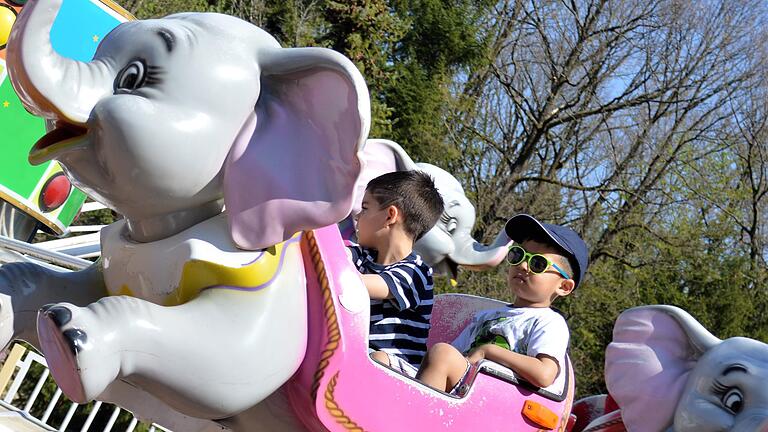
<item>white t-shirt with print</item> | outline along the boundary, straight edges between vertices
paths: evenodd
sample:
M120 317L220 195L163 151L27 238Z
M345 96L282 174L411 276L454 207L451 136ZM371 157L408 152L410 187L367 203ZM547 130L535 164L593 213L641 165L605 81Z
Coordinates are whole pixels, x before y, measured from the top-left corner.
M558 363L560 369L558 375L553 384L543 389L556 394L561 394L565 383L565 370L564 363L569 341L569 330L565 320L560 314L549 308L517 307L506 307L478 312L470 323L451 344L465 355L471 348L474 341L484 333L489 333L503 337L507 342L511 350L518 353L534 357L540 354L545 354L555 359ZM508 373L513 372L511 369L498 365L499 369Z

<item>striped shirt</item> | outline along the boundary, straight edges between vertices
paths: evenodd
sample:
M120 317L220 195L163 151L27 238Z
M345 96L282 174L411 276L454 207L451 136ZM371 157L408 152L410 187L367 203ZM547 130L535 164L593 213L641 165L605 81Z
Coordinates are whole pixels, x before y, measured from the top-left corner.
M376 251L363 248L355 244L349 244L349 248L352 254L352 262L361 274L379 274L388 287L393 298L382 300L371 299L369 346L373 349L383 351L402 358L418 369L425 352L433 304L433 273L431 267L423 261L419 255L413 252L399 262L387 265L375 263Z

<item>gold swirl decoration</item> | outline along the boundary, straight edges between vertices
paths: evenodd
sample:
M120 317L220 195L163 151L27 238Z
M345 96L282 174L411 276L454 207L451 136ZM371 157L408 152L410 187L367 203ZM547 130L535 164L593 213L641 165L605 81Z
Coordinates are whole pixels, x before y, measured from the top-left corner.
M330 284L324 264L322 260L314 231L306 231L304 236L308 242L309 250L314 269L317 275L321 290L323 305L323 311L327 327L328 340L321 354L317 369L313 377L313 382L311 388L311 400L316 400L320 382L323 377L332 357L339 346L340 336L338 321L336 317ZM346 415L334 398L334 392L339 374L338 370L330 380L324 394L326 408L332 417L347 430L362 432L365 431Z
M333 418L347 430L349 431L364 432L364 429L357 424L346 415L343 410L339 407L334 398L334 392L339 372L336 373L329 382L328 386L325 393L325 404L326 408Z

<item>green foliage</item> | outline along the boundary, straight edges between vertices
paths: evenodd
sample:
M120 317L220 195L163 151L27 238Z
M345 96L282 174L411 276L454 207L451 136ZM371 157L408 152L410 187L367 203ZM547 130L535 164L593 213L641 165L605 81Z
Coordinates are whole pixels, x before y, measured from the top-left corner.
M100 209L78 215L76 222L77 225L88 225L111 224L118 218L115 212L109 209Z
M209 4L204 0L134 0L131 2L127 2L123 5L139 19L158 18L176 12L204 12L209 10Z
M341 2L327 1L325 19L328 25L326 32L320 40L327 46L348 56L358 67L364 76L368 85L371 97L371 113L372 117L371 136L388 137L391 132L393 112L395 108L387 105L384 96L384 91L392 86L395 79L392 69L391 62L393 48L402 37L406 29L406 22L390 12L390 8L385 0L354 0Z
M458 108L460 101L451 90L452 85L458 81L458 77L476 63L485 59L485 47L480 32L479 21L490 2L455 0L402 0L392 2L394 11L404 21L411 22L408 30L394 48L391 59L395 78L385 90L385 102L393 111L392 138L409 151L414 160L436 163L445 167L459 156L449 137L447 124L451 111Z
M456 287L450 286L449 280L446 276L437 277L435 288L437 294L448 292L462 292L480 296L492 298L504 301L512 301L513 299L507 287L507 266L504 264L494 269L480 272L460 271Z
M588 282L565 300L565 309L571 316L569 323L572 333L571 353L577 372L578 393L582 396L604 392L603 371L604 349L611 340L612 325L618 315L625 309L643 304L671 304L686 310L718 337L747 336L766 341L766 277L765 271L751 272L748 254L728 242L739 231L726 222L714 223L706 230L693 219L678 218L665 228L660 227L652 234L642 228L626 232L616 239L625 262L614 260L599 260L590 268Z

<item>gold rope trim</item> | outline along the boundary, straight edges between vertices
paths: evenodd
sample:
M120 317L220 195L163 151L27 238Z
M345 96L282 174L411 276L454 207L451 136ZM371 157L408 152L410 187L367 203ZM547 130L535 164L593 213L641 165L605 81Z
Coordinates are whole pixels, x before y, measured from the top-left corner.
M328 341L321 355L317 370L314 375L311 390L312 400L315 401L321 380L329 364L329 360L333 355L339 346L340 334L338 323L335 313L330 285L324 264L321 257L316 237L313 231L306 231L305 234L307 239L314 268L317 274L321 289L323 300L323 310L327 323ZM338 370L330 380L325 392L325 406L331 416L346 429L351 431L364 432L364 430L347 416L334 400L334 392L339 373Z
M308 242L313 266L317 274L322 293L323 303L323 311L327 323L328 341L324 349L321 354L319 364L313 378L313 382L311 388L311 395L313 402L316 398L320 383L329 364L329 360L339 346L340 334L338 323L334 310L334 305L325 266L322 260L317 243L316 237L313 231L305 231Z
M364 429L357 424L346 415L343 410L339 407L334 398L334 392L339 372L337 371L335 375L330 380L325 392L325 406L328 411L340 425L341 424L347 431L364 432Z
M600 424L585 430L582 432L588 432L602 430L602 429L620 424L623 424L623 419L620 418L609 422Z

